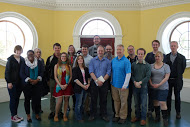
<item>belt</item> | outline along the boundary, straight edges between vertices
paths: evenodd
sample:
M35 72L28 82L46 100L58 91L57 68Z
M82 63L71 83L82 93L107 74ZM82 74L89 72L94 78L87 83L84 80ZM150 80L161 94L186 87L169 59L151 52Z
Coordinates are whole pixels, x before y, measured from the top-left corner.
M170 80L174 80L178 78L169 78Z

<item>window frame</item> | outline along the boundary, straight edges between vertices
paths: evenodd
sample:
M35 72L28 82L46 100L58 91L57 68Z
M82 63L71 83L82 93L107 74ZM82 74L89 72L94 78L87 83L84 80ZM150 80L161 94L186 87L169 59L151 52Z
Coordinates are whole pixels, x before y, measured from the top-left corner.
M0 19L7 18L7 17L11 17L16 18L22 20L25 24L26 22L26 24L30 29L32 33L33 37L33 44L32 49L34 49L38 47L38 35L36 29L33 24L28 18L21 14L16 12L4 12L0 13ZM0 59L0 65L5 66L6 66L7 61Z

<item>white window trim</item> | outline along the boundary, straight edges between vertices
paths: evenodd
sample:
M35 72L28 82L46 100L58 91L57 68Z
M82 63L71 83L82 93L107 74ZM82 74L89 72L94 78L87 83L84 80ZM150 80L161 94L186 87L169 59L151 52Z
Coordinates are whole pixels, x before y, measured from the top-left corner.
M104 11L93 11L89 12L80 17L76 24L75 25L73 33L73 44L77 50L78 49L80 48L80 38L83 37L88 37L84 35L81 35L81 30L84 24L85 23L90 19L98 17L108 20L111 24L113 26L114 32L115 35L101 36L99 37L103 38L104 37L115 38L115 40L114 47L117 48L115 47L119 44L122 44L122 36L123 38L121 27L119 23L115 17L109 13ZM90 37L94 37L92 36L87 36ZM116 54L116 50L115 49L115 54Z
M30 20L26 17L23 15L16 12L3 12L1 13L0 14L0 19L8 17L12 17L17 18L21 20L27 24L31 31L33 36L33 44L32 49L34 49L38 47L38 37L37 32L34 26ZM6 64L7 62L1 59L0 60L0 65L5 66L6 66Z
M165 46L164 43L168 43L169 45L169 36L167 36L167 38L163 40L163 35L166 28L171 22L177 19L182 18L190 18L190 12L181 12L177 13L169 17L163 22L158 31L157 36L157 41L158 39L161 43L160 42L160 46L159 50L166 54L169 52L166 52L164 50L165 47L163 46ZM175 26L178 26L176 25L182 22L185 22L183 21L179 21L181 22L176 22L176 24L175 24L171 27L170 32L167 33L171 33L171 32ZM186 64L187 64L186 68L189 68L190 66L190 61L187 61ZM168 51L170 52L171 50Z

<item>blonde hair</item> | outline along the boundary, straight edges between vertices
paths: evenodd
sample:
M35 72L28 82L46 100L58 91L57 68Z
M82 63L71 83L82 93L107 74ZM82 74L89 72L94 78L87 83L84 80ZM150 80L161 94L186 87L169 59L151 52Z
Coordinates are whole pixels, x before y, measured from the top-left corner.
M162 62L164 58L164 57L162 52L160 51L158 51L155 55L155 57L159 55L162 57Z

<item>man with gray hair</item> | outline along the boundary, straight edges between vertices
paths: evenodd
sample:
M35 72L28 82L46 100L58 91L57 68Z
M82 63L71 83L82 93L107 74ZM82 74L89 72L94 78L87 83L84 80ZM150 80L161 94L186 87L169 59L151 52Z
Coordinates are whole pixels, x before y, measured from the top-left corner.
M169 84L169 89L167 101L168 111L168 115L170 115L171 109L171 105L172 89L174 88L175 101L176 117L177 119L181 119L181 113L180 115L181 110L181 106L180 91L182 90L183 84L183 74L185 70L186 66L186 57L181 54L177 52L178 47L178 43L176 41L172 41L170 44L171 53L170 51L170 53L166 55L166 62L170 67L171 72L170 75L168 82Z
M112 92L112 96L114 101L115 115L112 121L115 122L119 122L117 123L121 124L125 123L127 116L127 103L128 95L129 89L128 91L129 86L129 82L131 75L131 64L127 58L125 57L124 52L124 46L122 45L117 45L117 57L112 60L112 87L111 85Z

